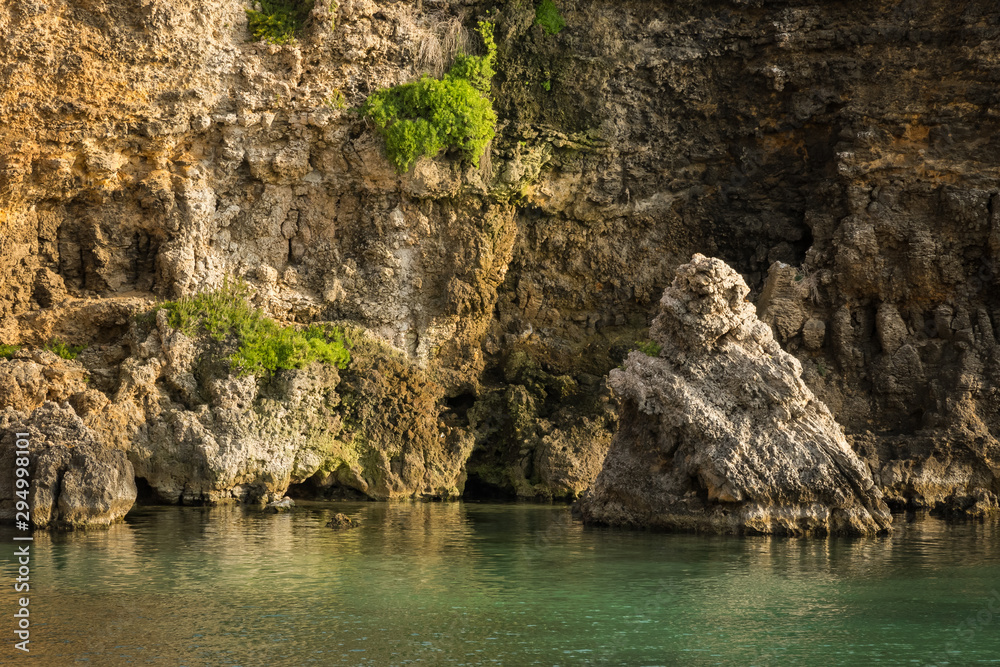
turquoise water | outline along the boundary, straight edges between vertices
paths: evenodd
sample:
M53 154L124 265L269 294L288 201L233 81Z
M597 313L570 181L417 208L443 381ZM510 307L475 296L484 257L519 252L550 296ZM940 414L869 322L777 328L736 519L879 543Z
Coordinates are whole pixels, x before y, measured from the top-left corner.
M276 515L235 508L142 508L110 530L63 534L36 533L31 592L32 651L28 657L13 650L12 531L0 530L3 580L0 663L51 665L489 665L967 665L1000 663L1000 527L996 524L948 524L929 518L909 523L899 516L899 530L890 538L805 540L657 534L582 528L562 505L336 503L300 505L293 514ZM361 528L336 533L323 525L336 510L363 521Z

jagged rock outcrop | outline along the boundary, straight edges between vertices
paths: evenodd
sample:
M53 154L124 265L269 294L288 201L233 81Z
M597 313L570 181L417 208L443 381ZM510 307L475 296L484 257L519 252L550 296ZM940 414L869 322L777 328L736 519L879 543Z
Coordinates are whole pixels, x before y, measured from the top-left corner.
M741 276L722 261L696 254L690 263L680 267L672 286L666 290L649 335L662 347L658 357L632 351L621 370L611 371L610 384L622 399L621 423L597 481L578 506L585 522L668 529L771 534L873 534L890 530L890 513L865 464L851 450L838 423L802 381L800 363L777 345L768 326L756 318L753 305L745 300L749 290Z
M27 455L30 487L29 501L31 522L35 527L78 528L109 525L122 519L137 498L133 468L124 452L107 446L77 415L67 402L61 405L48 401L29 414L6 407L0 414L0 468L8 472L0 481L0 520L13 521L16 513L15 459L21 450L16 448L17 433L26 433L29 444Z
M247 502L268 502L282 498L290 483L302 481L314 473L334 452L340 432L340 417L336 412L339 377L336 367L317 363L300 370L280 372L269 378L235 375L225 360L227 348L209 336L191 337L167 325L166 311L159 312L154 326L147 328L137 324L133 330L133 352L122 361L117 386L108 410L127 424L120 432L138 477L144 479L161 501L191 504L237 500Z
M209 335L192 338L170 327L162 310L152 327L134 326L132 352L121 364L110 414L129 424L121 433L138 477L145 479L160 501L194 503L226 501L267 502L281 498L292 485L302 485L316 493L349 493L373 499L459 497L471 439L459 429L443 434L437 429L442 389L398 353L358 332L354 337L351 362L346 370L317 362L303 369L278 371L266 377L236 375L224 359L233 342L215 342Z
M848 441L867 464L892 509L928 510L946 516L980 517L1000 511L1000 390L1000 350L986 305L979 305L973 317L969 301L953 299L960 306L940 305L928 310L915 300L853 301L841 306L830 316L829 304L852 294L857 285L848 275L823 272L806 275L808 268L776 263L770 269L757 307L761 317L772 325L777 338L801 360L804 378L819 398L828 404L848 430ZM980 276L974 276L962 290L984 288Z

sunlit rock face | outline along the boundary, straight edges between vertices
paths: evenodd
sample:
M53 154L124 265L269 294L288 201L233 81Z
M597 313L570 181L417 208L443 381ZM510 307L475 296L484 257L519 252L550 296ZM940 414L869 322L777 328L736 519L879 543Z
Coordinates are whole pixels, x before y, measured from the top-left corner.
M680 267L672 286L665 291L650 333L661 349L656 357L637 351L630 354L622 368L611 372L610 384L622 400L621 424L596 483L579 507L586 522L653 528L775 534L875 534L890 529L891 516L866 466L854 455L834 417L801 380L801 364L777 345L768 326L757 318L754 306L745 299L749 291L741 276L722 261L696 254L690 263Z
M618 424L604 377L648 328L664 289L695 250L722 258L745 277L759 312L784 350L801 360L805 384L828 406L892 507L978 516L1000 510L1000 169L998 97L1000 24L996 2L916 2L641 0L557 2L567 27L554 36L535 23L536 1L318 2L297 40L280 46L251 41L245 0L3 0L0 8L0 343L37 348L53 337L90 347L80 358L93 380L88 401L112 400L127 374L103 370L124 359L122 336L137 305L207 290L233 275L252 283L258 304L283 322L350 321L381 336L421 368L432 368L449 401L425 425L427 461L459 455L430 449L430 425L439 423L438 443L465 429L476 442L466 468L471 484L519 497L575 498L594 481ZM495 21L499 53L491 97L499 120L493 147L476 169L453 151L419 160L408 173L396 174L376 127L354 111L376 90L446 72L457 49L479 47L473 31L479 19ZM105 419L99 441L119 440L120 425ZM394 428L386 437L401 442L409 429Z
M0 467L12 473L0 481L0 520L13 521L19 512L28 517L35 528L83 528L108 525L121 520L134 503L136 495L133 467L123 451L108 447L84 423L67 402L61 406L48 400L29 415L7 406L0 414ZM29 512L22 512L17 504L20 499L15 479L27 479L29 483ZM28 459L28 475L23 478L14 476L15 462ZM17 440L28 441L20 448L16 447Z

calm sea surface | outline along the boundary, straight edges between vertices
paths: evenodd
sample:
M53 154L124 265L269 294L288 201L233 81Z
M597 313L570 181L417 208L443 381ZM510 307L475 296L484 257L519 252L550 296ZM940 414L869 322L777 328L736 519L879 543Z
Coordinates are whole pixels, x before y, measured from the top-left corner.
M951 665L1000 664L1000 524L949 524L929 518L907 523L903 516L893 537L866 539L733 538L584 529L563 506L442 503L428 504L302 504L289 514L268 514L237 508L139 508L111 530L60 534L36 533L31 576L31 654L13 650L13 531L1 529L0 664L217 666L296 665ZM362 527L339 533L323 526L338 511L362 520Z

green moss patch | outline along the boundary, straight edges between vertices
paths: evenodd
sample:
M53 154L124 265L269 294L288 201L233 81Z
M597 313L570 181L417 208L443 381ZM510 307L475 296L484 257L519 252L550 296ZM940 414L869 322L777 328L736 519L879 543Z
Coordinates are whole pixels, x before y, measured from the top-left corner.
M483 56L458 55L451 69L440 80L425 76L418 81L379 91L370 96L360 111L376 124L385 138L387 155L399 173L405 173L419 156L433 156L446 149L460 150L473 165L478 166L481 156L495 135L497 118L489 97L496 53L492 23L479 22L479 31L488 53Z
M535 22L551 35L555 35L566 27L565 21L558 9L552 0L543 0L536 8L536 18Z
M20 345L12 345L0 344L0 358L10 359L13 355L16 352L20 349Z
M279 325L249 303L249 287L245 283L227 280L220 289L201 293L163 304L160 308L168 311L168 321L171 326L193 336L202 331L221 341L233 336L238 342L238 348L227 359L239 375L260 375L282 369L301 368L317 360L344 369L350 361L350 354L346 346L351 344L340 327L315 325L301 330L294 327Z
M256 4L260 9L246 9L249 30L254 41L262 41L277 44L285 44L293 41L304 25L313 7L313 0L258 0Z
M662 349L661 345L653 341L648 340L644 341L636 341L636 346L638 350L651 357L659 357L661 353Z

